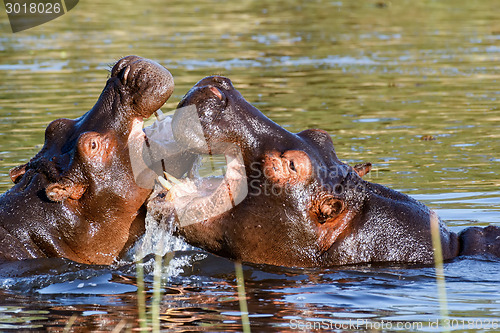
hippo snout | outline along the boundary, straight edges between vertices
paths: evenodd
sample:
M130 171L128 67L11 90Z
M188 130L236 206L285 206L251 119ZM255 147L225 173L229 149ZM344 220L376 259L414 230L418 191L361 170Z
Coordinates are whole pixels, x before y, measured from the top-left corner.
M111 78L119 82L118 89L134 108L134 116L145 118L149 117L163 105L173 92L174 86L173 76L166 68L153 61L135 55L131 55L123 58L114 65L111 71Z

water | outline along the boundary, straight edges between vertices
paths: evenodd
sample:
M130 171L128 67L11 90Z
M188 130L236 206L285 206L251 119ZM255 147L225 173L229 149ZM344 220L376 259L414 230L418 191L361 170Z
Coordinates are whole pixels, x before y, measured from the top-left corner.
M360 266L318 270L287 269L269 266L244 266L245 286L252 327L255 331L281 331L301 325L307 327L308 323L321 322L327 325L351 325L352 332L380 324L391 325L393 330L410 331L407 325L413 325L414 331L437 332L432 325L439 320L439 305L437 301L434 269L428 267ZM42 268L36 267L13 278L2 277L0 329L33 328L62 329L70 318L75 315L72 329L110 330L119 325L130 327L137 324L135 271L132 266L99 269L53 259ZM189 330L226 331L241 330L234 264L228 260L195 251L177 252L171 264L177 267L177 272L165 277L160 313L162 327ZM451 318L449 324L455 329L468 328L469 321L492 328L500 313L498 298L498 272L500 265L498 261L479 260L475 258L456 261L446 265L448 304ZM146 261L146 269L152 272L152 259ZM145 284L151 286L153 277L147 274ZM443 328L446 322L441 322L439 327ZM4 274L8 269L2 266Z
M54 118L79 116L93 105L106 81L108 66L125 54L135 54L154 59L170 69L176 80L176 91L163 110L171 110L189 88L202 77L219 73L230 77L245 97L271 118L293 132L316 126L331 132L339 158L349 163L372 162L375 168L368 178L416 197L437 211L454 232L472 225L500 224L500 144L500 64L500 3L492 1L364 1L186 2L153 0L146 3L102 2L81 2L69 14L38 28L11 35L5 13L0 21L0 192L11 187L8 170L27 161L41 148L45 126ZM346 267L324 270L304 270L250 265L244 267L251 324L254 331L308 330L314 323L347 324L353 321L368 324L393 323L392 327L361 326L383 331L439 331L433 325L440 315L433 267L369 266ZM0 269L0 330L12 328L62 330L69 322L74 329L104 330L137 327L137 305L135 269L129 262L115 267L88 267L56 259ZM164 295L161 302L161 327L203 331L241 331L234 265L229 261L186 248L171 263L173 268L165 272ZM499 262L469 258L445 264L448 307L453 331L472 331L469 321L486 326L500 319ZM146 287L152 287L152 258L146 266ZM329 326L340 331L358 331L355 327ZM420 140L423 135L432 135L436 140ZM422 323L422 327L404 327L410 323Z

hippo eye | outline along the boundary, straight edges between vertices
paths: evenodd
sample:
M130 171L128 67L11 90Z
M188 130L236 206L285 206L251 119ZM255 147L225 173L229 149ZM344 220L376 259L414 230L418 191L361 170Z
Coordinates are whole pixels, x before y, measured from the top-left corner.
M97 155L101 156L106 150L109 146L108 144L108 140L106 139L100 134L96 132L86 132L81 134L80 138L78 140L78 148L79 154L88 158L95 158Z
M293 161L292 162L291 160L289 165L291 170L295 171L296 173L297 171L295 167L295 165Z
M91 140L90 146L91 150L95 150L98 149L99 145L99 143L95 140Z
M90 147L90 152L95 152L99 149L100 145L100 142L96 139L92 138L94 139L89 140L88 145L89 149Z

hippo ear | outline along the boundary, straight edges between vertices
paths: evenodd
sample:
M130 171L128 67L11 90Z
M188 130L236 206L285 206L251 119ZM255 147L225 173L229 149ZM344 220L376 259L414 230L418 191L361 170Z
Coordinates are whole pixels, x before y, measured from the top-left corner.
M87 187L81 184L75 184L68 182L53 183L47 186L45 191L48 199L55 202L61 202L67 199L77 200L80 199L85 192Z
M344 208L344 203L340 200L331 196L327 196L320 200L314 205L312 210L319 224L325 224L326 222L336 218L343 212Z
M25 164L12 168L9 172L9 173L11 180L15 183L19 182L22 177L25 173L27 164Z
M311 219L316 222L316 228L318 245L320 246L320 251L327 251L333 245L340 235L349 225L350 219L346 218L349 213L344 201L327 193L322 193L317 200L314 200L310 209Z
M364 163L360 164L357 164L353 167L357 174L361 177L362 177L371 171L372 167L372 164L370 163Z

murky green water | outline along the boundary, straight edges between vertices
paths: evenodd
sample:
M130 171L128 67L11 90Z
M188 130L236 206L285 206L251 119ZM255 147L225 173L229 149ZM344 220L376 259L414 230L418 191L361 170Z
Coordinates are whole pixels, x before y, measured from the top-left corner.
M176 90L164 109L172 109L187 90L202 77L216 73L229 76L244 96L271 118L293 132L316 126L331 132L340 159L354 163L367 160L375 165L370 179L412 195L435 209L455 232L469 225L500 224L500 109L500 1L241 1L164 2L153 0L146 3L115 1L94 3L83 1L67 15L40 27L12 35L5 12L0 13L0 192L11 186L7 170L30 159L42 146L44 129L51 120L62 117L75 118L91 108L104 85L110 63L130 53L153 59L169 68L176 79ZM358 319L429 322L439 317L432 269L366 268L305 272L291 272L267 268L247 267L251 322L255 330L288 330L292 319L335 318L339 320ZM41 295L30 281L28 288L34 296L22 296L20 291L0 291L0 325L39 325L62 329L75 311L82 326L105 329L118 325L123 317L130 323L136 315L134 293L118 292L118 296L107 296L104 290L92 296L57 291L51 296ZM180 275L176 285L178 293L164 296L164 308L181 310L168 314L163 324L186 321L185 327L212 330L240 330L232 266L224 261L228 273L214 274L209 267L220 262L201 261L202 272ZM447 264L450 309L453 318L500 319L498 263L469 260ZM131 274L121 271L108 273L90 270L101 280L92 283L104 287L127 283L111 280ZM65 272L63 281L72 281L77 278ZM423 135L432 135L436 140L420 140Z

